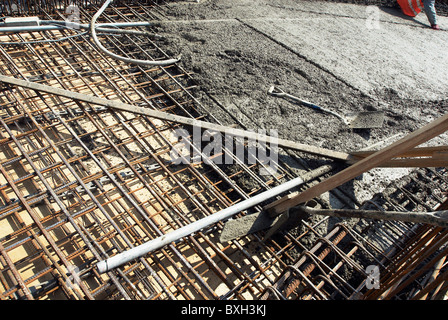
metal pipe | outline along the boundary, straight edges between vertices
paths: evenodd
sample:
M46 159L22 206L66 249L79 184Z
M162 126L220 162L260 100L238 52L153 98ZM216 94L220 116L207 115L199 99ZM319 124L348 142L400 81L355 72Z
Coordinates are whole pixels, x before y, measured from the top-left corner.
M264 192L213 214L204 218L159 237L107 259L97 263L97 268L100 273L106 272L132 260L140 257L152 251L159 249L168 244L179 240L215 223L226 219L238 213L254 206L302 184L311 179L321 175L333 166L327 165L307 173L307 177L298 177Z
M65 29L69 28L74 29L89 29L91 25L87 24L70 23L68 24L64 21L45 21L40 21L40 26L15 26L7 27L5 23L0 23L0 32L3 33L12 32L10 33L31 32L37 32L44 31ZM124 22L122 23L103 23L95 24L95 29L102 32L105 31L111 31L102 27L114 27L118 28L127 27L143 27L152 25L148 22Z
M110 22L108 23L96 23L95 26L98 27L114 27L118 28L125 27L139 27L150 26L153 24L150 22ZM87 29L90 27L90 24L82 24L74 22L70 22L55 20L41 20L39 25L59 25L63 27L67 27Z

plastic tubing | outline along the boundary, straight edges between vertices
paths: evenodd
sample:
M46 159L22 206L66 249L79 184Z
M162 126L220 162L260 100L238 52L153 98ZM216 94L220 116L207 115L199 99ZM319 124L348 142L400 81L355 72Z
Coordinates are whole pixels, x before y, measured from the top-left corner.
M90 24L90 34L94 42L99 49L112 58L122 61L129 64L134 64L148 66L163 66L170 65L176 63L180 60L179 58L156 61L148 60L143 60L133 59L121 56L113 53L106 49L99 41L97 37L95 29L96 27L95 23L99 16L100 16L113 0L106 0L102 7L98 11L93 17Z
M137 258L141 257L150 252L169 244L198 231L215 223L226 219L237 213L245 210L302 184L306 181L301 177L298 177L264 192L243 201L190 224L147 242L102 261L98 262L96 266L99 273L104 273Z

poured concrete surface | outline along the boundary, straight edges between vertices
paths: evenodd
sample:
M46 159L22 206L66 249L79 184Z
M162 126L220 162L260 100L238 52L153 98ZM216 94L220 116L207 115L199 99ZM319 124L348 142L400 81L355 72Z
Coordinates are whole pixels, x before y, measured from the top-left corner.
M447 97L448 89L448 78L445 73L448 68L448 32L429 29L425 13L420 14L413 20L401 14L398 10L345 4L319 3L319 5L302 2L299 10L276 9L275 16L282 15L284 19L264 20L246 20L247 23L290 47L365 93L372 94L384 88L392 88L405 98L442 99ZM439 17L440 24L448 26L448 17Z
M409 19L396 9L317 1L250 0L203 0L199 2L175 2L169 4L168 20L161 24L158 31L165 38L164 49L172 56L183 54L181 63L187 71L194 71L201 89L217 98L228 111L248 128L277 129L279 137L335 150L349 152L375 145L377 149L388 145L446 113L447 107L448 71L448 32L430 30L425 14L421 13L416 19ZM284 99L268 96L267 91L273 84L293 95L342 114L366 111L385 111L386 118L382 128L355 131L347 127L337 118L307 109ZM408 173L410 169L373 169L345 188L361 203L383 188L391 181ZM221 110L205 99L204 105L211 107L211 112L226 124L235 124ZM446 144L446 135L430 141L429 145ZM329 195L323 195L334 208L342 205ZM441 27L448 27L448 17L439 17Z
M268 35L366 93L373 94L378 90L389 88L397 91L402 98L444 99L448 92L448 78L445 73L448 68L448 30L437 31L430 29L426 15L422 11L415 19L406 16L396 9L371 6L311 1L288 1L284 0L268 1L221 1L203 0L199 3L189 5L208 8L202 17L197 15L190 17L195 20L230 19L239 19ZM439 23L443 29L448 29L448 17L439 16ZM188 12L181 17L188 20ZM214 8L215 12L211 13L210 8ZM196 12L200 8L192 8Z

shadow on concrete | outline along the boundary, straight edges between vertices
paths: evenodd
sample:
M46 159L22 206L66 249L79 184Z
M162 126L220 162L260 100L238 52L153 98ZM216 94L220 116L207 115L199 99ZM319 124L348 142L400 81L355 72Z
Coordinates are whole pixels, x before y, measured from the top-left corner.
M408 16L403 13L400 8L393 8L383 7L379 7L379 9L385 13L395 17L402 18L403 20L412 22L424 27L428 27L428 24L422 23L424 22L419 21L413 17ZM425 15L424 11L418 14L421 15Z

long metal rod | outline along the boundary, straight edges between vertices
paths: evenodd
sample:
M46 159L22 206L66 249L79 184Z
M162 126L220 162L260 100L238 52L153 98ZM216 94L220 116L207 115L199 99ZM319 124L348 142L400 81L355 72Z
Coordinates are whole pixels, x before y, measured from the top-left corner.
M191 118L168 113L143 107L139 107L117 101L109 100L96 97L36 83L22 80L6 76L0 75L0 81L7 83L62 96L86 102L100 105L120 110L148 116L164 120L201 128L206 130L217 131L227 134L231 136L248 138L260 142L277 143L278 146L321 156L338 160L353 162L357 160L351 154L299 143L293 141L257 133L249 130L238 129ZM446 160L442 159L430 159L430 163L424 159L412 159L402 162L399 160L384 161L377 166L379 167L424 167L429 165L438 167L446 165ZM401 156L400 152L397 156ZM358 161L363 161L364 159Z
M158 61L145 60L135 59L130 59L116 54L111 52L104 47L100 42L97 37L95 28L97 19L104 11L114 0L106 0L103 5L93 17L91 21L89 30L92 39L98 48L110 57L124 62L133 64L149 66L164 66L173 64L178 62L181 58L170 59Z
M448 210L444 210L431 212L406 212L386 211L368 210L334 209L318 209L302 206L298 206L299 210L311 215L320 215L336 217L361 218L365 219L394 220L417 223L424 223L446 228L448 227Z
M275 137L256 133L251 131L238 129L181 116L156 110L152 110L144 107L140 107L115 101L100 98L49 86L22 80L2 75L0 75L0 81L6 83L34 90L41 91L65 97L90 103L104 106L120 110L148 116L163 120L175 122L208 130L223 132L232 136L243 137L260 142L275 143L279 146L294 149L300 151L322 156L342 160L347 160L352 157L347 153L335 151L313 146L302 144L296 142Z

